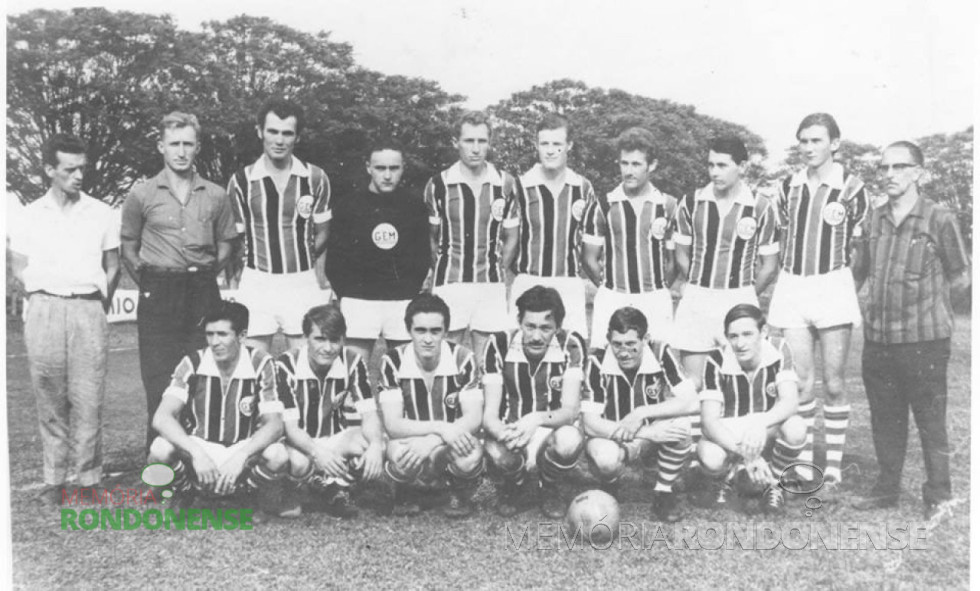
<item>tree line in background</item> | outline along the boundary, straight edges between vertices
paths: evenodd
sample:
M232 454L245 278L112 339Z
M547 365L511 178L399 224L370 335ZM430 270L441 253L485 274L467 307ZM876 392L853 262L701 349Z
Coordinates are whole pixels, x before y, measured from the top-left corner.
M158 173L161 163L156 147L156 126L162 115L175 109L196 113L204 127L197 167L202 175L223 185L235 170L262 154L253 119L260 104L271 96L286 96L303 105L307 119L295 154L326 169L338 195L365 184L364 154L375 139L393 139L407 148L405 182L419 189L428 177L456 160L450 141L465 97L443 91L436 81L384 74L356 65L350 44L333 42L327 32L305 33L260 17L243 16L205 23L199 32L178 30L171 17L87 8L68 11L36 10L7 18L7 189L26 203L42 195L46 189L40 158L40 145L54 133L69 132L84 138L90 146L90 169L85 180L84 191L117 205L136 181ZM619 182L614 139L626 128L642 125L658 137L660 152L654 181L663 191L679 196L707 182L705 145L717 134L736 134L755 155L749 169L749 183L771 195L778 179L802 165L794 148L775 167L762 165L767 152L761 138L742 125L699 114L693 106L588 86L574 80L557 80L526 90L487 108L495 123L493 161L517 175L535 162L534 126L545 112L560 112L572 122L574 146L569 164L594 182L598 191L609 191ZM956 134L936 134L918 140L925 153L930 174L924 187L930 196L959 210L966 235L972 241L972 127ZM837 158L864 178L875 193L875 166L881 151L876 146L844 141Z

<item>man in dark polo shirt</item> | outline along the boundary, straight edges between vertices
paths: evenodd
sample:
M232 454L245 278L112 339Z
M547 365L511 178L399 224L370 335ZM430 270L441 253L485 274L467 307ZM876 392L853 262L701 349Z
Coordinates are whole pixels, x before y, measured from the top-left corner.
M923 152L913 143L901 141L887 147L878 168L889 200L867 216L857 249L854 271L858 283L869 281L869 298L864 310L865 340L863 355L863 376L871 413L872 431L880 472L870 494L853 505L860 510L897 506L908 435L909 406L920 433L927 477L922 489L926 518L932 518L951 497L948 441L946 427L947 371L953 322L951 296L962 296L970 286L969 260L955 213L920 194L917 184L923 173Z
M215 272L224 265L231 252L231 242L237 235L230 203L221 187L195 174L194 161L199 149L200 125L194 115L173 111L160 122L158 148L166 165L159 174L134 188L122 206L121 242L124 264L138 285L140 292L137 316L142 380L146 391L148 414L146 448L156 435L150 424L175 366L187 352L202 348L205 344L200 322L206 312L220 301Z

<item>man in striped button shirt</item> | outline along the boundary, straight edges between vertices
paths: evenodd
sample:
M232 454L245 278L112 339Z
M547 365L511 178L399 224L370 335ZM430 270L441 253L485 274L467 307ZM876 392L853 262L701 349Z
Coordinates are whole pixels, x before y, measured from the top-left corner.
M782 490L778 482L784 470L792 464L802 448L805 440L805 424L797 414L798 400L798 379L793 368L792 354L784 342L768 340L765 317L756 305L740 304L729 310L723 321L727 344L709 355L703 374L704 387L701 393L701 422L704 436L698 444L698 455L703 470L718 480L716 504L723 506L730 501L732 480L738 468L743 468L755 486L765 487L766 511L781 512L784 502ZM775 439L771 460L767 461L762 454L769 441Z
M608 348L590 354L582 406L582 423L589 437L585 449L593 472L602 482L614 487L629 463L656 451L658 472L653 494L653 512L664 522L676 522L682 517L672 487L693 449L691 445L689 416L698 412L697 394L693 382L684 375L674 354L666 343L649 339L647 319L641 311L630 306L614 311L607 325Z
M391 350L383 357L378 402L389 441L386 451L385 473L395 484L395 515L411 515L420 512L420 506L408 499L409 486L417 485L427 488L440 487L448 478L451 502L442 511L449 518L460 518L470 515L474 509L471 498L480 481L483 469L483 449L477 437L483 410L483 397L478 385L475 358L470 350L445 339L451 321L449 308L440 297L421 293L406 306L405 325L413 341Z
M781 329L794 355L795 366L800 379L800 414L807 424L807 444L800 456L802 462L813 462L813 428L816 414L815 383L815 348L819 340L823 367L822 374L826 397L823 407L826 451L825 485L833 486L841 482L841 464L850 410L846 394L844 370L849 349L852 327L860 324L860 311L851 271L848 265L852 236L860 232L860 225L870 208L861 178L847 172L833 157L840 144L840 130L834 118L827 113L814 113L804 118L797 131L800 152L807 166L783 181L777 201L777 210L782 236L782 266L770 304L769 323Z
M449 338L455 342L461 342L465 329L470 328L472 351L482 351L489 333L506 329L514 324L507 313L507 298L502 255L502 223L515 191L515 181L508 173L499 171L486 160L492 135L490 120L483 112L466 112L457 124L454 145L458 151L459 160L449 168L432 177L425 188L425 201L429 211L431 230L431 250L433 258L433 293L444 299L453 312Z
M282 329L293 349L304 343L299 324L303 311L330 300L330 291L322 290L314 267L326 248L330 210L330 182L325 172L319 167L303 162L293 155L304 122L302 108L294 103L280 99L272 99L263 105L257 116L257 133L263 144L263 155L254 163L236 172L229 183L228 191L238 230L244 241L244 268L240 270L239 288L236 298L248 307L253 316L249 343L268 352L274 334Z
M721 137L712 142L708 157L708 169L711 183L682 199L677 211L674 239L678 273L687 280L682 283L682 297L675 315L675 326L684 328L675 332L671 344L681 352L685 373L699 382L707 354L726 341L720 327L727 310L740 303L758 304L757 294L763 292L774 278L777 270L779 246L776 230L776 217L773 206L765 197L755 195L741 178L747 164L748 156L744 143L736 137Z
M282 405L276 394L274 361L267 353L244 345L249 323L249 312L242 304L223 300L220 305L208 311L203 320L208 347L185 356L179 364L154 416L153 427L160 435L151 442L147 463L166 463L176 471L174 484L183 504L190 503L197 490L219 495L233 494L240 487L250 490L259 489L260 503L267 512L278 514L281 509L281 480L288 466L286 447L279 440L283 434Z
M342 518L354 517L357 512L350 502L348 488L359 478L374 480L382 475L384 441L381 423L368 380L368 370L362 358L354 351L345 346L346 322L337 303L311 308L303 318L302 327L307 342L303 347L283 353L277 360L277 388L284 407L283 416L289 460L290 492L303 485L311 486L325 504L327 512ZM287 508L294 514L299 514L302 508L294 502Z
M517 298L533 285L543 285L555 288L560 293L567 312L565 327L587 337L588 329L586 317L585 284L578 275L581 234L585 211L595 198L592 183L567 167L568 154L573 146L570 124L560 116L549 114L537 125L537 146L539 162L519 179L516 197L505 221L503 265L509 270L516 257L517 273L510 290L510 311L515 312Z
M622 183L608 195L595 200L586 212L583 236L583 265L587 275L598 287L594 302L591 344L594 348L603 344L609 320L615 310L629 305L641 310L649 322L651 338L667 341L673 318L673 303L670 292L674 271L674 259L671 229L677 203L674 197L662 193L649 181L657 165L654 134L642 128L630 128L618 137L617 144ZM604 264L599 259L604 253Z
M552 287L533 286L517 299L519 330L497 333L489 340L483 357L485 402L483 424L487 437L485 448L491 467L502 482L498 496L497 513L508 518L518 512L518 496L527 474L537 468L539 475L536 481L542 513L555 520L564 516L566 506L557 482L573 469L584 446L583 431L574 423L579 413L580 396L584 374L585 341L577 332L562 330L565 311L560 294Z
M872 433L880 471L871 493L856 503L858 510L897 506L907 441L909 406L921 436L926 475L922 490L926 518L932 518L951 497L948 438L946 428L947 370L953 326L952 298L967 295L971 281L970 262L955 213L919 193L918 183L923 174L923 156L919 146L902 140L885 149L879 168L889 200L867 217L855 257L855 275L859 284L869 281L869 299L864 311L865 341L862 361L864 382L870 406Z

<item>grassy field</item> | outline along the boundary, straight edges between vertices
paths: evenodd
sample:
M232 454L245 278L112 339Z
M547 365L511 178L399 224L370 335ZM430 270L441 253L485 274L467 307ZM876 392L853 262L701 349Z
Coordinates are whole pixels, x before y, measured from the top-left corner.
M662 586L666 588L779 588L882 589L969 588L970 320L961 316L953 342L948 413L954 495L951 512L930 524L924 550L818 550L669 549L667 544L651 542L656 523L647 504L654 476L642 470L631 473L623 492L623 520L648 529L648 537L600 551L580 544L569 550L558 537L534 536L534 532L557 533L535 510L505 521L491 512L492 487L484 482L477 497L483 508L472 518L455 523L432 511L415 518L380 517L367 510L354 522L341 522L320 514L260 524L252 531L61 531L58 510L41 508L34 499L41 482L41 447L23 345L17 326L7 326L7 396L11 466L14 584L21 589L211 588L346 588L368 583L384 588L614 588ZM918 433L912 428L900 508L860 514L846 506L850 496L868 490L876 472L867 405L860 377L861 337L856 335L847 374L854 407L845 457L845 485L808 519L799 500L789 505L784 522L831 524L861 522L892 527L922 521L919 491L924 475ZM121 480L124 487L139 483L134 469L141 468L145 405L139 374L134 325L116 325L112 329L105 437L108 465L131 469ZM698 508L685 501L689 515L674 530L731 522L751 525L766 518ZM582 472L574 482L577 489L592 488ZM531 537L515 549L527 525Z

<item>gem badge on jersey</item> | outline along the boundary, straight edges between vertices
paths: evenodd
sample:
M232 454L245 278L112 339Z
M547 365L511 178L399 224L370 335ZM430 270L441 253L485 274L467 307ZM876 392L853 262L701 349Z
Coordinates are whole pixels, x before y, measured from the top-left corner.
M825 223L832 226L837 226L844 222L846 215L846 209L840 202L832 202L825 205L822 211L822 217Z
M491 204L490 212L492 216L495 221L499 222L504 218L505 205L506 203L504 199L500 198L501 199L495 199Z
M334 394L332 398L332 406L336 407L342 404L348 394L348 390L342 390Z
M308 219L312 214L314 198L310 195L304 195L299 198L296 206L298 215L304 219Z
M771 398L775 397L776 395L776 384L774 383L768 383L765 389L767 396Z
M372 240L377 247L383 250L390 250L398 244L399 238L399 234L396 228L392 225L388 223L380 223L372 230Z
M444 403L447 408L452 409L457 409L459 405L459 392L452 392L444 397Z
M571 213L573 217L576 221L581 221L584 213L585 205L584 200L578 200L573 203L571 209Z
M556 391L560 391L562 386L562 378L559 376L554 376L549 379L549 388Z
M652 382L645 387L644 392L647 398L653 400L660 400L664 387L663 380L658 376L652 377Z
M239 410L242 415L249 417L253 416L255 405L255 396L246 396L241 399L239 403Z
M664 217L658 217L651 223L651 236L657 240L662 240L665 238L668 226L668 220Z
M754 217L743 217L738 221L736 228L736 233L738 237L744 240L750 240L755 235L758 224Z

